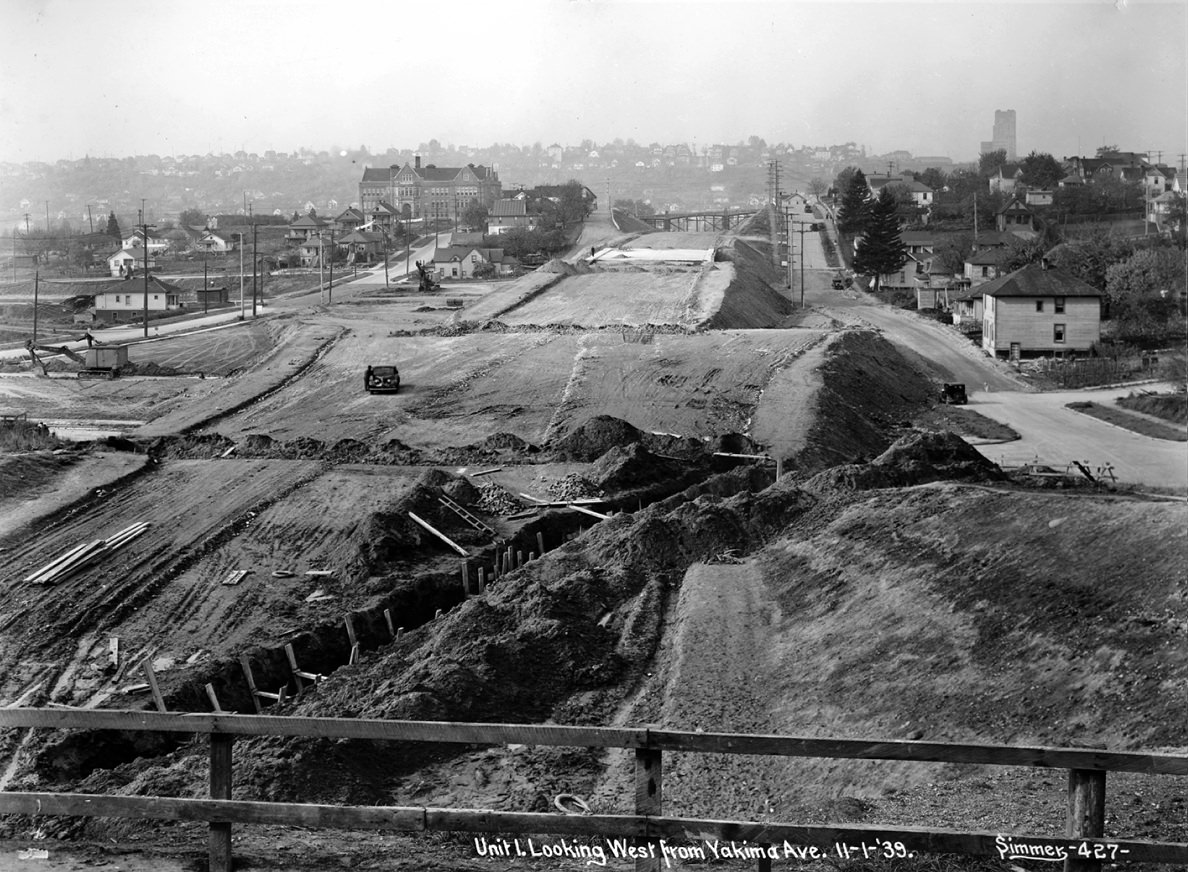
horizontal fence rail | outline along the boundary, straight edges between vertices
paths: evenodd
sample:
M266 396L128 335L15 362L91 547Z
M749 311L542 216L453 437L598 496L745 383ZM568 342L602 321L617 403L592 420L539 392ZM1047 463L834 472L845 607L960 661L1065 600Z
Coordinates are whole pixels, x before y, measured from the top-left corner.
M0 709L0 727L175 732L210 735L210 799L0 791L0 813L200 821L210 824L209 869L224 872L231 868L231 825L262 824L417 832L446 831L516 836L492 841L512 856L550 858L548 846L518 837L539 834L593 838L595 843L565 847L572 852L600 850L605 856L634 861L637 870L656 870L674 860L755 859L760 870L770 870L772 860L910 858L922 853L955 853L1011 859L1062 861L1066 870L1100 870L1102 862L1188 863L1188 843L1103 838L1106 771L1188 776L1188 756L1067 748L685 732L659 729L352 719L15 707ZM860 827L679 818L662 815L664 751L1057 768L1069 770L1067 837L1044 836L876 825ZM636 794L634 815L572 815L392 806L365 807L231 800L231 747L236 736L261 735L488 745L514 744L629 749L635 752Z

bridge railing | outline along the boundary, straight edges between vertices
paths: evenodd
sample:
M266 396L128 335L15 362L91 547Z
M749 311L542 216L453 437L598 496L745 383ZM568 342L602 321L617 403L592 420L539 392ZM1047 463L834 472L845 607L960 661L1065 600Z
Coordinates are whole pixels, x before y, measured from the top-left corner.
M583 837L584 841L539 848L568 851L567 856L633 859L637 870L662 868L670 859L756 859L759 870L770 870L772 859L800 860L914 857L922 853L951 853L1017 859L1063 860L1065 870L1098 870L1105 861L1188 865L1188 843L1104 837L1106 772L1188 776L1188 756L1082 749L689 732L664 729L406 721L13 707L0 710L0 728L32 728L177 732L210 736L210 799L0 791L0 813L15 814L205 821L209 824L208 856L210 872L230 872L232 827L235 823L414 832L445 831L488 834ZM1066 837L876 825L861 827L672 817L663 814L663 759L666 752L926 762L1067 769L1068 775ZM631 749L635 756L635 813L631 815L575 815L400 806L347 806L231 800L233 738L262 735L488 745L512 744Z

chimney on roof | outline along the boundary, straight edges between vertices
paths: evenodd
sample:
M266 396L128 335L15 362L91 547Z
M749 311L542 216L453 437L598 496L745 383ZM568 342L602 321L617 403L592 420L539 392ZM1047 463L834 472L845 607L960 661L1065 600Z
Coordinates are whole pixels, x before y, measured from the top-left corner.
M421 169L421 157L417 154L414 159L415 159L414 168L418 170Z

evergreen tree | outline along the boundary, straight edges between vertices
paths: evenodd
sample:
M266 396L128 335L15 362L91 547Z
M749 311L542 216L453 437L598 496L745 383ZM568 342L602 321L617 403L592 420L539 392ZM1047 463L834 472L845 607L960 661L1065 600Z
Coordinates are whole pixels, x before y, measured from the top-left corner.
M870 207L870 213L865 235L858 242L853 261L854 272L875 277L875 291L879 291L879 282L882 275L896 271L901 268L908 259L907 250L901 239L897 215L897 204L893 194L884 187L879 196Z
M844 234L856 235L864 232L867 228L871 213L871 199L866 178L861 169L855 169L846 182L842 191L838 219L838 231Z
M105 232L109 236L118 242L122 240L122 234L117 220L113 210L109 215Z

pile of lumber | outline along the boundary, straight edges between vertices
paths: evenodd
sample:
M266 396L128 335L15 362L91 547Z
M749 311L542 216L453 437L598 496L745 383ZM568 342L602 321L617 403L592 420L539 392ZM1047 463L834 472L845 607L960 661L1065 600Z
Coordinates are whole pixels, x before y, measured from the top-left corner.
M150 525L146 522L138 522L133 524L109 538L81 544L63 554L53 561L25 578L25 582L40 584L52 584L100 560L105 556L127 544L147 530Z

